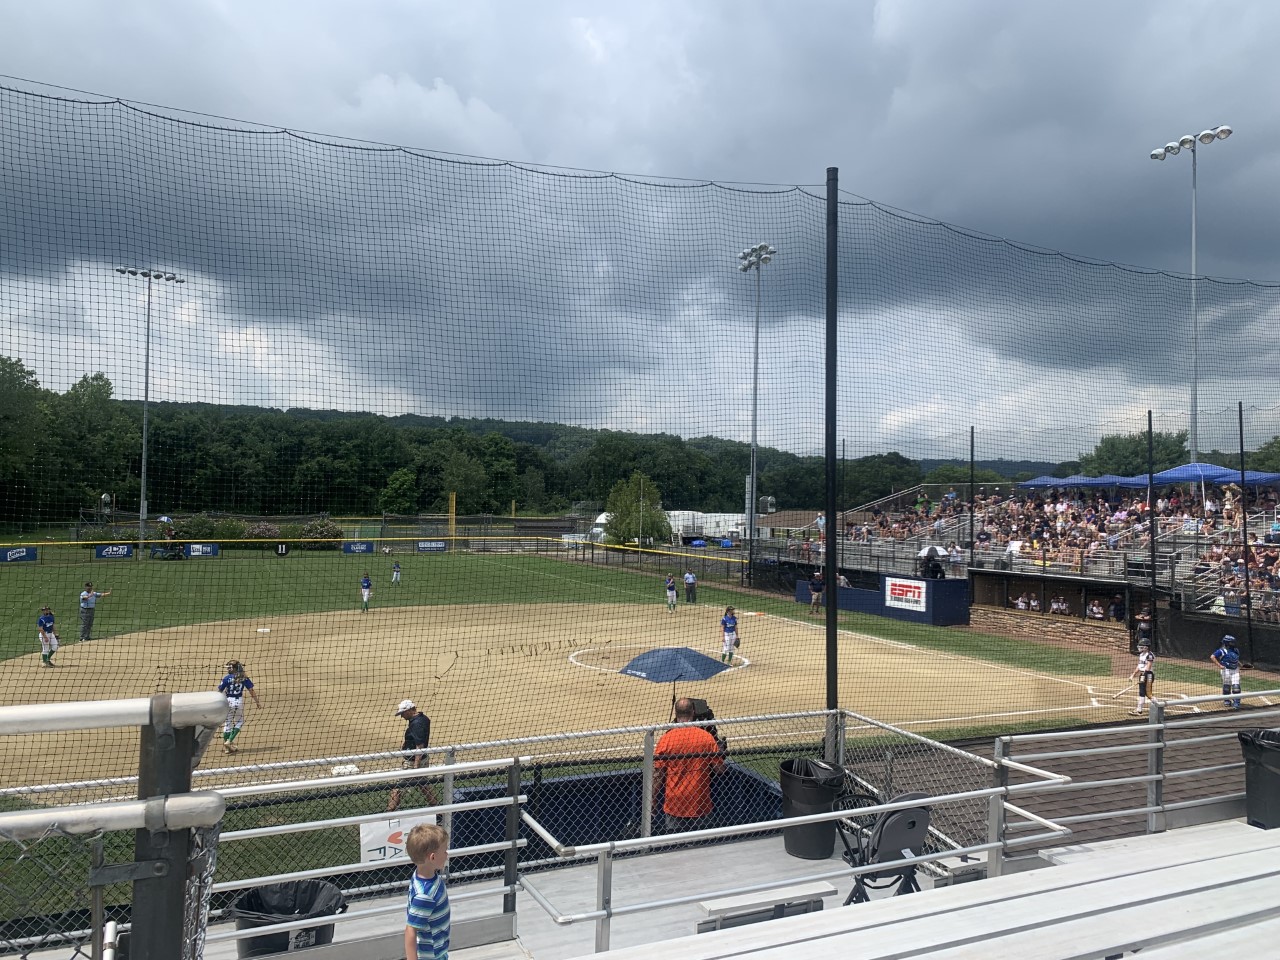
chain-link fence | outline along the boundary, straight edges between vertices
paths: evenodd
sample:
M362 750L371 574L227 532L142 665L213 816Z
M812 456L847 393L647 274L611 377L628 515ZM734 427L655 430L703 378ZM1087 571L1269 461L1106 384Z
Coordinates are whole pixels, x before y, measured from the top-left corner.
M248 881L278 874L286 863L290 872L321 870L349 896L388 890L403 884L408 869L398 850L378 838L408 826L442 800L460 805L491 804L442 814L454 849L496 844L508 839L504 798L509 796L508 770L496 762L520 755L522 811L557 842L526 826L520 829L519 870L564 864L576 846L713 827L772 821L783 816L780 771L784 760L825 757L846 767L850 787L887 801L902 793L950 794L992 786L990 770L969 755L855 714L814 712L542 736L430 749L430 767L405 772L400 753L368 754L218 771L214 784L228 796L224 843L220 851L214 909L224 909ZM946 803L933 816L938 850L985 840L985 800ZM710 809L671 802L674 772L682 764L708 767ZM453 882L496 876L504 870L504 849L457 858L451 866ZM495 763L485 770L446 774L447 765ZM399 810L386 812L391 788L402 790ZM291 824L324 824L296 833Z

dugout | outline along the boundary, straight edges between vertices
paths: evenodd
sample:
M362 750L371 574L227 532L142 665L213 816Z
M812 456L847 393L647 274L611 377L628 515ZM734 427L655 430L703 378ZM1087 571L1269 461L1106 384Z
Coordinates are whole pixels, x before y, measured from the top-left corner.
M1146 602L1147 592L1126 581L1059 574L1034 574L970 566L969 573L974 604L1009 610L1015 599L1024 592L1034 595L1040 602L1041 611L1047 613L1053 596L1066 599L1069 617L1084 619L1087 606L1094 599L1101 600L1104 610L1117 594L1123 597L1127 618L1131 619L1133 614Z

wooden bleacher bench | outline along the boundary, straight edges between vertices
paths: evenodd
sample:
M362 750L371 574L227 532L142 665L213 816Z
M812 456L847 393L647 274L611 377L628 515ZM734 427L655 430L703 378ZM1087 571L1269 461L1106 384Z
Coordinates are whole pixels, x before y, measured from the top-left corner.
M752 893L723 897L700 902L699 906L709 919L697 923L696 931L700 933L786 916L823 910L823 897L833 896L838 892L833 885L824 881L817 881L790 885Z

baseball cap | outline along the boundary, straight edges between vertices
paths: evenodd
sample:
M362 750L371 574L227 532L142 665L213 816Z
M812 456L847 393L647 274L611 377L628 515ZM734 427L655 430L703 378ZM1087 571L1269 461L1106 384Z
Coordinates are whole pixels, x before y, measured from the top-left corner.
M51 611L51 607L49 605L45 604L40 607L41 612L42 611Z
M408 710L416 708L413 701L409 699L403 699L400 703L396 711L395 712L397 716Z

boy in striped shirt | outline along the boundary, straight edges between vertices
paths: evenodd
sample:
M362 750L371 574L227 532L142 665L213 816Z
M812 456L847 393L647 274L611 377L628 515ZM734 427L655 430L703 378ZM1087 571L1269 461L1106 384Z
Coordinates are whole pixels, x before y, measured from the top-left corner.
M418 824L411 829L406 840L406 853L417 868L410 879L405 936L405 956L409 960L447 960L450 940L450 909L443 871L448 861L448 833L436 824Z

